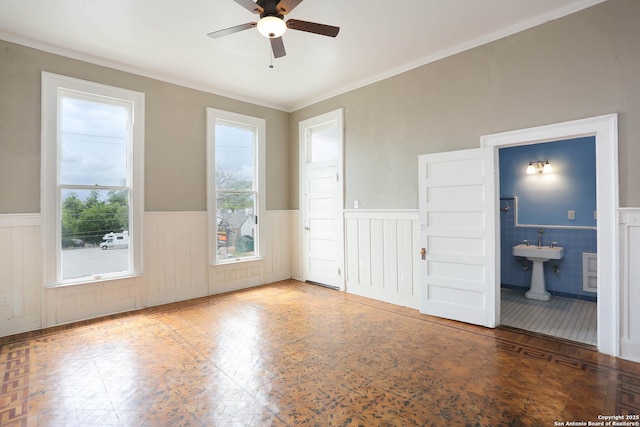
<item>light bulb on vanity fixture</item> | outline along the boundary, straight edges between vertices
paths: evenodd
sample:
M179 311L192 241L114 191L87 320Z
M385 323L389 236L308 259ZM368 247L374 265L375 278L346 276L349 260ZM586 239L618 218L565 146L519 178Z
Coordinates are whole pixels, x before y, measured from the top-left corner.
M551 173L553 170L548 160L539 160L535 161L530 161L526 171L527 174L546 173Z

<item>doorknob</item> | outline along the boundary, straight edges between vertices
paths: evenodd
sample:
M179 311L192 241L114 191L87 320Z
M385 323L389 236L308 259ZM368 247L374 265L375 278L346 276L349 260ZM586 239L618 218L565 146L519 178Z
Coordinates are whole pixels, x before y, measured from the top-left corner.
M426 260L426 248L421 248L420 252L421 258L422 260Z
M310 231L310 227L306 226L305 229L306 231Z

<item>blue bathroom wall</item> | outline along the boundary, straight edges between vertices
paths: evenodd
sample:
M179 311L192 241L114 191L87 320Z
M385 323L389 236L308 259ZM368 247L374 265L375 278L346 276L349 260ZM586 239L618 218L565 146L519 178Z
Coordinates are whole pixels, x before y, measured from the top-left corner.
M550 294L596 301L596 293L583 291L582 254L586 252L597 253L597 233L595 229L566 228L571 226L596 227L592 217L596 205L595 176L595 138L591 137L571 140L500 149L500 180L501 270L501 280L504 287L529 289L531 277L531 261L512 256L512 247L527 240L536 245L538 227L516 226L516 208L514 196L518 196L519 223L523 222L523 198L544 207L537 208L524 217L531 224L553 225L553 228L544 226L543 244L547 246L551 242L556 242L565 249L564 259L549 261L543 265L547 289ZM530 160L545 160L548 158L555 171L550 174L526 175L526 167ZM576 210L576 221L567 220L567 210ZM592 222L587 221L588 211ZM586 163L591 170L586 170Z
M518 221L520 225L588 226L595 227L594 211L596 210L596 175L595 136L567 140L506 148L499 150L500 166L500 189L501 197L518 197ZM530 161L548 160L554 171L548 174L526 174L526 169ZM568 219L569 210L575 211L575 220Z

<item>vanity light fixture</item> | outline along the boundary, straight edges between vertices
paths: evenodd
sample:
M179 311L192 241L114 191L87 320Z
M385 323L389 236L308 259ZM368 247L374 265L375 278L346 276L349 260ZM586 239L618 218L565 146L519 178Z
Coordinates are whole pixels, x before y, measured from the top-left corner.
M552 173L552 167L548 160L541 161L540 159L536 161L530 161L526 171L527 174L544 173Z

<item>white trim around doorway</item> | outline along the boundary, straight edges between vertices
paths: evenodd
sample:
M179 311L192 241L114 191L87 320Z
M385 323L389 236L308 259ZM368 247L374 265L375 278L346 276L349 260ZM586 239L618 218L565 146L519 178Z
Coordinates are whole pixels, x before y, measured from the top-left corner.
M598 303L597 314L598 320L597 345L600 352L618 357L620 352L620 322L619 318L620 308L620 286L617 272L619 263L617 222L616 213L619 205L618 194L618 137L617 114L611 114L555 124L481 136L481 147L495 147L495 165L499 162L498 149L507 147L540 143L585 136L596 136L596 183L598 222L597 233L598 256L597 269ZM496 278L496 302L499 306L500 271L498 267ZM499 186L499 169L495 166L495 180L496 191ZM496 244L496 259L500 260L500 247ZM496 310L496 324L499 324L499 310ZM495 233L500 233L496 226Z
M306 247L305 226L307 222L307 209L305 205L305 187L307 158L309 154L307 150L307 132L312 128L322 126L334 122L339 131L339 141L337 164L337 188L335 212L336 236L338 244L336 250L336 265L337 269L336 282L332 284L342 291L346 291L345 268L345 245L344 216L344 109L340 108L299 122L299 199L300 205L299 232L299 245L301 257L301 281L311 280L308 276L308 265L304 259L308 254L308 248Z

